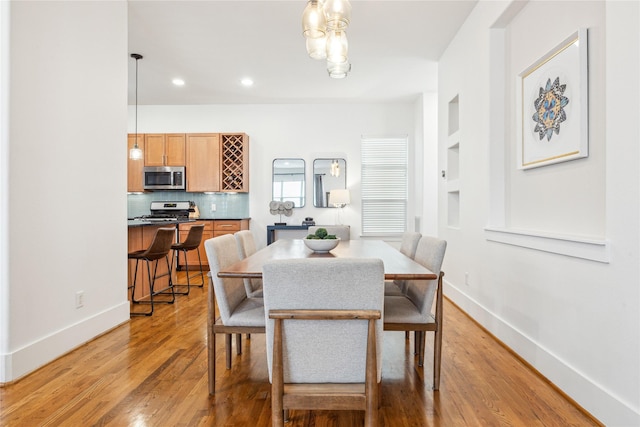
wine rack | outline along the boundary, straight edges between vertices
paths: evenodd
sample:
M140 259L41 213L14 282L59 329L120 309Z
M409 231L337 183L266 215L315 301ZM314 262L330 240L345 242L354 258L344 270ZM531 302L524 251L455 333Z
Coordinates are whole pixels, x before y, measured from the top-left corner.
M238 134L221 134L221 191L226 192L249 192L248 136L242 132Z

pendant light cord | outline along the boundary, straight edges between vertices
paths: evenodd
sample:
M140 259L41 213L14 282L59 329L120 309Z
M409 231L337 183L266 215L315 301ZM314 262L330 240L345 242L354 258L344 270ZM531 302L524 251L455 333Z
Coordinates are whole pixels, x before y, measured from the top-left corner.
M134 147L138 149L138 132L137 128L138 116L138 60L143 58L143 56L139 54L134 53L130 56L136 60L135 79L135 140Z

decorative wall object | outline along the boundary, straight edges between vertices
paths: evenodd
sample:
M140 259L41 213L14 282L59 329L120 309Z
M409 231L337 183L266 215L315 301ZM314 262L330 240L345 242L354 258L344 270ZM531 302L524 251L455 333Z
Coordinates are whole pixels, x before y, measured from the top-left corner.
M518 115L517 130L517 168L526 169L582 158L588 156L588 62L587 29L580 29L574 33L517 76L516 85L516 107Z

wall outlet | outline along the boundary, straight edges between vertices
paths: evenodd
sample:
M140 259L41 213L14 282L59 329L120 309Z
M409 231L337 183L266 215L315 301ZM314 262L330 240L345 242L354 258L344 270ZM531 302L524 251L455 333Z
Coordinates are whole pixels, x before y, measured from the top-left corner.
M84 291L77 291L75 296L76 300L76 308L80 308L84 306Z
M210 211L212 212L216 212L217 208L215 203L211 203L210 207Z

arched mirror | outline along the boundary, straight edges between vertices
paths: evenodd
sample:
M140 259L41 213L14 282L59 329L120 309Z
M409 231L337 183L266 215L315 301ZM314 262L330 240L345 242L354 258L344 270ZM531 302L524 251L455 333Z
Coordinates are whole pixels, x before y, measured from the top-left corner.
M326 159L315 159L313 163L313 185L314 193L313 195L314 207L335 207L327 203L329 194L331 190L340 189L346 189L346 160L339 158L328 158Z
M298 158L277 158L273 160L272 169L272 200L280 201L284 202L289 201L293 202L296 208L305 206L305 163L304 159Z

